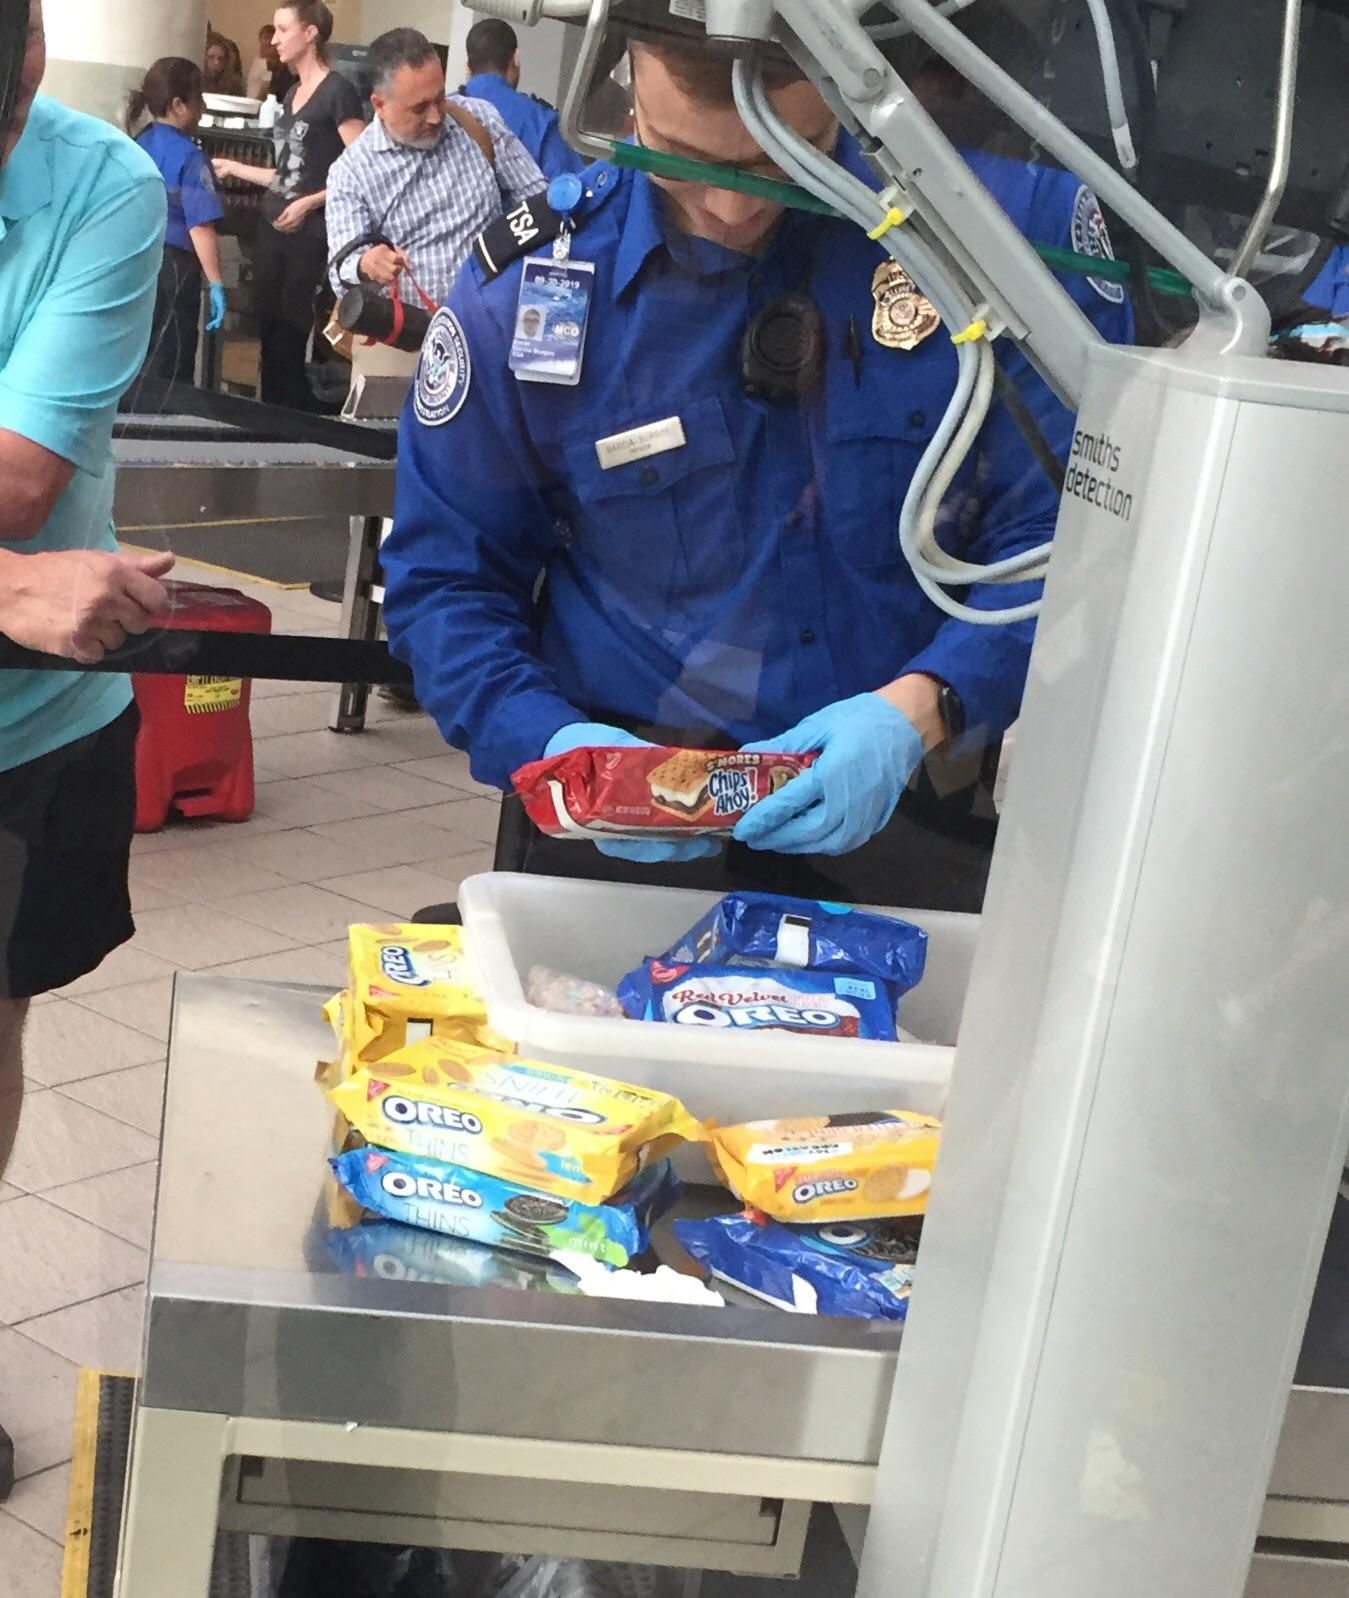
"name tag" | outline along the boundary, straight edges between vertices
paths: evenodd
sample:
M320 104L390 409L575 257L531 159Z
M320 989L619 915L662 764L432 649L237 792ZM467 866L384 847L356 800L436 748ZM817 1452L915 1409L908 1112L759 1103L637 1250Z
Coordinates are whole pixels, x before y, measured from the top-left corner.
M678 416L667 419L599 440L595 446L601 469L608 470L685 446L687 441L682 421Z

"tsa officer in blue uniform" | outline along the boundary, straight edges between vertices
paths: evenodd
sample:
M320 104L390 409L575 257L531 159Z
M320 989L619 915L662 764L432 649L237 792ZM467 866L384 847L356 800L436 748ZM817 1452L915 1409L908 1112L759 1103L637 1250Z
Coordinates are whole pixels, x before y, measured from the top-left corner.
M509 128L524 145L546 175L551 178L565 172L580 172L587 162L567 145L560 131L560 119L556 110L535 96L522 92L518 87L521 74L518 39L514 29L505 21L486 17L473 25L465 41L470 77L461 92L468 97L484 100L493 105Z
M134 132L147 113L153 119L136 138L163 176L168 198L168 218L153 329L145 369L147 376L190 385L195 379L202 286L208 288L210 308L205 330L215 333L223 325L227 309L217 229L225 214L209 161L192 137L204 110L202 69L186 58L166 57L154 62L140 88L130 93L127 111L127 132Z
M889 902L978 905L986 861L951 852L932 829L930 807L904 795L925 754L953 740L967 749L994 748L1019 711L1033 634L1030 624L982 627L951 619L925 598L900 554L896 532L905 491L953 393L957 356L935 313L883 250L853 224L690 183L664 181L602 165L589 169L571 255L594 272L581 379L569 388L511 368L531 262L517 261L492 282L471 264L434 322L403 423L394 531L384 548L390 645L414 670L419 698L482 781L507 790L518 766L579 745L648 741L819 752L816 768L742 821L731 851L674 874L665 867L709 851L705 841L604 847L691 884L736 882ZM943 541L970 560L987 563L1040 544L1053 534L1058 498L1003 407L995 408L944 506ZM636 134L643 144L771 172L735 111L728 64L677 41L634 44ZM974 167L1028 237L1103 253L1109 245L1094 197L1065 174L978 156ZM823 366L794 394L746 393L748 336L788 295L808 298L822 319ZM810 84L787 76L770 88L780 116L863 176L867 170ZM1013 348L998 357L1057 453L1067 454L1073 419ZM1122 290L1103 280L1076 279L1070 290L1109 338L1127 340L1132 326ZM531 856L530 869L601 875L589 846L563 843ZM970 591L970 604L997 609L1035 597L1027 585Z
M1341 245L1333 251L1319 274L1304 292L1302 298L1307 305L1326 311L1334 319L1349 319L1349 246Z

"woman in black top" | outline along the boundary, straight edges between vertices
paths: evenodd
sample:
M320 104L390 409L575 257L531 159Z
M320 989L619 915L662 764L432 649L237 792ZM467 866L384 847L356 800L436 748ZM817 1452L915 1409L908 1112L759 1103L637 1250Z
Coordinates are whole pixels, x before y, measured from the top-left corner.
M324 210L328 172L337 158L366 128L359 93L345 78L329 69L327 45L333 30L333 16L323 0L293 0L276 11L274 39L278 57L300 80L287 95L274 131L276 166L275 171L222 158L213 162L217 176L255 183L266 189L261 205L261 223L253 251L254 291L261 347L261 398L266 402L312 410L315 401L306 376L306 356L315 321L315 295L327 276L327 239Z

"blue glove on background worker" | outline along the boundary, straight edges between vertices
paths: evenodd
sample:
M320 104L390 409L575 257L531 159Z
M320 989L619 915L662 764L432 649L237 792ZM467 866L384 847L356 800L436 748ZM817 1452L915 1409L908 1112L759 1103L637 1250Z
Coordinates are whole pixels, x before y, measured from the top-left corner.
M718 854L720 843L707 837L673 842L618 839L595 843L599 851L609 857L639 864L692 861ZM650 743L609 724L575 723L562 728L549 740L544 756L551 758L578 748L599 747L655 747Z
M746 746L748 752L820 753L816 764L777 793L755 806L734 829L736 840L754 849L787 854L845 855L865 844L891 820L903 790L924 756L923 739L908 719L877 693L866 693L822 708L779 737Z
M209 284L209 315L205 325L205 330L212 333L218 331L223 327L228 308L227 295L223 283L213 282Z

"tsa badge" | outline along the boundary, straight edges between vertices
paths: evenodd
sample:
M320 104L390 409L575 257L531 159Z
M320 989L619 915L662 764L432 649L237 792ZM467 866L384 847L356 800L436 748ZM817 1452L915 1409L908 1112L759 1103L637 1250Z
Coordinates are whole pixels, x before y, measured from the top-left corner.
M1114 261L1115 257L1105 217L1094 193L1083 184L1076 194L1071 223L1071 245L1076 254ZM1101 298L1114 305L1122 305L1127 295L1123 283L1099 277L1090 277L1086 280Z
M940 318L935 308L923 295L909 274L894 260L886 260L878 266L873 278L872 290L875 303L872 328L874 338L883 347L912 352L940 326Z
M463 330L455 314L447 308L441 308L434 316L424 342L414 394L415 413L422 424L428 427L443 426L457 416L467 398L471 383L471 358Z

